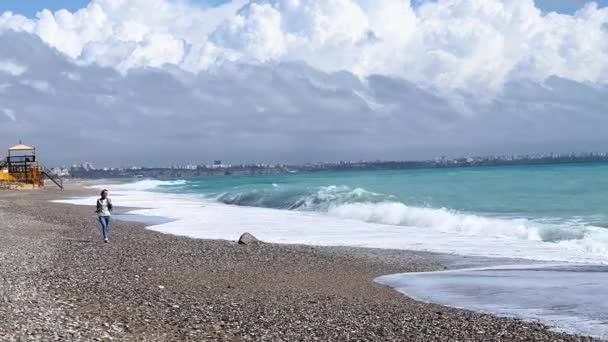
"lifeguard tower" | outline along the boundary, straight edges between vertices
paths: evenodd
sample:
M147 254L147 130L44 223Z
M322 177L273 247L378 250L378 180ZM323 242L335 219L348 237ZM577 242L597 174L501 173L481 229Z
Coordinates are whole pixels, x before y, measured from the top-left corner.
M62 184L53 178L48 171L38 162L35 148L21 144L15 146L8 148L7 156L5 160L0 163L0 184L4 187L22 189L34 189L44 187L44 177L47 177L63 190Z

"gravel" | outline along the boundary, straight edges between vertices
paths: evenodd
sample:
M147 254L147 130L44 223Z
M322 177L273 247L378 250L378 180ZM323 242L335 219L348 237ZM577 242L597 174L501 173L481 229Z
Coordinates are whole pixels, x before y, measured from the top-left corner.
M0 191L0 341L104 340L169 341L183 340L202 341L545 341L590 341L594 339L551 332L542 325L417 302L372 281L376 277L385 274L443 269L438 259L427 253L349 248L336 248L267 244L239 245L233 242L189 239L146 230L141 223L113 221L109 244L104 244L92 208L48 203L50 199L81 194L87 190L74 187L64 192L48 189L37 191Z

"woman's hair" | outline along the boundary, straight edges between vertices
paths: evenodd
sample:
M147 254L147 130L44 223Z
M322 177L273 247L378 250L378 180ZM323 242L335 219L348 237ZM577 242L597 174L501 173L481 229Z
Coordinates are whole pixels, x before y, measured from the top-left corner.
M103 189L100 194L100 196L104 196L103 195L104 192L108 192L108 190L107 189Z

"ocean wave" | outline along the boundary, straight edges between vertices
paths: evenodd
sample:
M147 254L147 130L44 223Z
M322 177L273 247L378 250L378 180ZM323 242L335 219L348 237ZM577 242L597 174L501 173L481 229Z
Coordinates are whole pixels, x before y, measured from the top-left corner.
M556 241L556 244L566 249L574 250L595 255L608 256L608 229L597 227L586 227L584 236L579 239L569 239L560 241Z
M263 189L256 189L245 191L240 191L226 192L214 197L214 199L222 203L227 204L245 206L264 207L269 208L321 212L326 211L331 207L340 204L365 202L370 203L376 203L391 200L396 200L394 196L375 193L359 188L352 189L346 186L330 186L313 189L307 189L284 187L280 187L273 184L273 188Z
M270 188L228 192L218 195L214 199L225 204L304 211L321 212L337 218L357 220L372 223L433 229L446 233L456 233L466 235L516 239L549 242L582 240L594 234L604 234L608 237L608 230L586 225L582 222L570 222L550 223L520 218L497 218L459 212L446 208L430 208L409 206L401 202L393 195L376 193L360 188L352 188L345 186L327 186L314 189L280 188L274 186ZM608 240L605 245L600 242L600 246L608 246Z
M583 239L589 232L590 227L578 225L560 224L547 224L539 223L526 219L509 219L493 218L470 214L466 214L444 208L429 208L411 207L401 203L354 203L335 206L328 210L328 214L339 218L352 219L368 222L375 223L423 228L431 228L446 233L455 233L474 236L485 236L549 242Z
M148 179L145 179L134 182L121 184L105 185L96 185L92 187L97 189L105 188L122 191L144 191L153 190L165 186L172 186L185 185L188 183L184 180L176 180L168 181Z

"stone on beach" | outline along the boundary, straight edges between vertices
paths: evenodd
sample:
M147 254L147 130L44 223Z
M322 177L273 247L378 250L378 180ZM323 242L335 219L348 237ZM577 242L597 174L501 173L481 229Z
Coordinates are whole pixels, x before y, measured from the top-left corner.
M256 244L260 242L256 237L249 233L245 233L241 235L238 241L239 244L247 245Z

